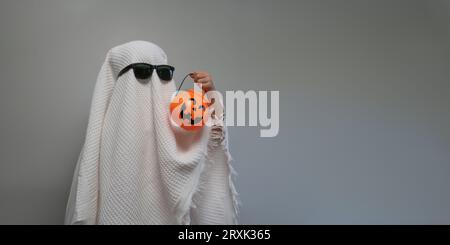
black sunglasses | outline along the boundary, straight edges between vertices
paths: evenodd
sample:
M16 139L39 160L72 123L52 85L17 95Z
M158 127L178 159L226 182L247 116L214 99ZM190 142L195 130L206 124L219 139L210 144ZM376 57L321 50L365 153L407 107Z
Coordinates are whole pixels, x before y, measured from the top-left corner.
M156 71L160 79L167 81L169 81L173 78L173 74L175 69L173 66L167 65L153 65L145 63L135 63L129 65L123 69L119 72L118 77L119 77L128 71L128 70L133 69L134 74L137 79L147 79L151 77L153 70L157 70Z

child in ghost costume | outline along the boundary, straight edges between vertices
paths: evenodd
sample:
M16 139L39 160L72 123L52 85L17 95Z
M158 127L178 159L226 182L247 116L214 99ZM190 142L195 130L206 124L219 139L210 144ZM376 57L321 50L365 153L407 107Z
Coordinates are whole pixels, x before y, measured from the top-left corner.
M174 81L162 81L154 70L147 82L139 81L131 70L118 77L122 69L133 63L145 63L155 65L167 64L167 56L161 48L152 43L141 41L134 41L112 48L108 53L98 76L93 95L86 137L76 167L67 207L65 220L65 224L237 224L238 198L232 180L234 172L230 163L231 159L228 149L227 129L222 125L206 126L193 133L186 133L175 128L170 122L169 103L176 89Z

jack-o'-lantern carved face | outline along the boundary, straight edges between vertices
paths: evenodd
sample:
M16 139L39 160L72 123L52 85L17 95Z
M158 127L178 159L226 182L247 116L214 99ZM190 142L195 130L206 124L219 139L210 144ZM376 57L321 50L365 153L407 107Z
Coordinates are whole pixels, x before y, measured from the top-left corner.
M206 99L203 93L190 88L188 91L179 91L172 100L170 106L171 120L177 125L184 129L189 131L193 131L197 130L201 128L205 125L207 119L206 115L206 111L210 103Z

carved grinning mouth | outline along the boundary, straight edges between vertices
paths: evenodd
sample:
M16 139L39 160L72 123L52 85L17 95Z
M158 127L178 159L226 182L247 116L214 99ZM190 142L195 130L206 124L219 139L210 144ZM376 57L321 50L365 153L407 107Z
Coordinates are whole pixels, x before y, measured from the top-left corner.
M192 125L196 125L197 124L203 120L203 116L194 118L192 118L192 114L188 112L189 113L185 113L186 107L184 103L180 111L180 118L188 120L190 120L190 124ZM191 100L193 100L194 105L195 103L195 99L191 98ZM200 106L199 109L203 109L203 106ZM191 108L194 110L195 112L195 108Z

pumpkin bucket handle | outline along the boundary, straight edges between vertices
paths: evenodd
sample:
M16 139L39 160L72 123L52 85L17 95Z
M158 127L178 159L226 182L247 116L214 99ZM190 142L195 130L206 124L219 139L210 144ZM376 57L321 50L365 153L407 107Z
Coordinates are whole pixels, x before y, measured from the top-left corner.
M188 77L194 73L190 73L186 75L182 80L182 81L179 86L177 90L176 95L177 95L181 88L183 84L187 77Z

